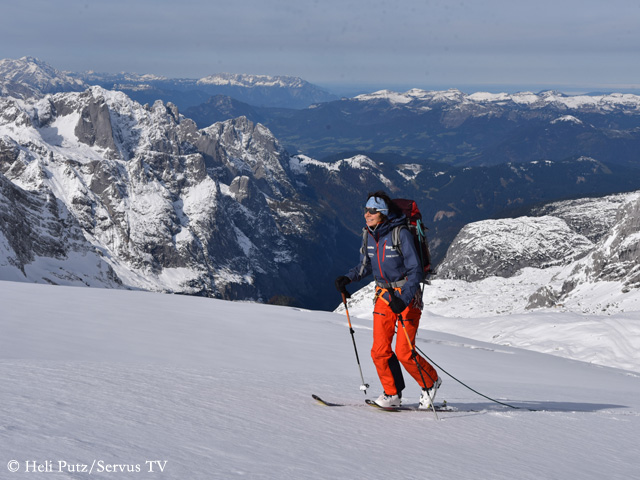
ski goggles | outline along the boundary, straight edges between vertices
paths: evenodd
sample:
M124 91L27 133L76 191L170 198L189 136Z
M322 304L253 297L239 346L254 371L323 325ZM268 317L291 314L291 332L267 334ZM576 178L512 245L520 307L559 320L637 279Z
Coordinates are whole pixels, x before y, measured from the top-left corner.
M367 213L373 215L377 214L378 213L382 213L381 211L375 208L365 207L364 210L365 215Z

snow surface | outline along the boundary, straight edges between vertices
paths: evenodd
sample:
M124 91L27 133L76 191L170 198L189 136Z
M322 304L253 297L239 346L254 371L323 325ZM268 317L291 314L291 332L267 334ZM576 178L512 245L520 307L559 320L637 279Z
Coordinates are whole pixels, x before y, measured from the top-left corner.
M323 168L330 172L339 172L343 165L346 165L353 169L358 169L367 170L372 167L376 168L377 167L376 163L367 156L359 154L349 158L343 159L333 162L325 162L314 159L305 155L298 155L290 158L290 164L291 168L300 173L306 172L306 166L311 165Z
M0 368L3 380L0 392L0 478L19 478L304 479L552 479L637 479L640 423L640 374L527 350L529 342L553 339L568 346L581 345L593 331L590 323L559 337L544 314L504 315L491 318L450 319L450 329L432 330L434 324L446 325L427 310L416 345L445 370L482 393L523 409L509 409L477 395L444 374L438 398L469 412L441 413L437 422L432 412L386 413L364 406L354 351L344 314L155 293L0 282ZM351 316L364 377L371 385L366 397L376 397L381 391L368 352L371 345L371 316ZM517 331L506 347L468 338L483 333L482 324L497 319L530 328ZM354 406L328 408L311 400L311 393ZM621 322L609 322L608 329L623 336L637 336L637 330L625 330ZM407 403L417 403L419 387L410 381L404 395ZM574 322L575 313L555 313L557 322ZM92 469L91 475L72 471L79 464ZM50 471L40 474L24 471L39 466ZM624 353L637 362L637 350ZM141 472L119 472L128 467Z
M594 282L577 286L573 293L561 306L528 310L529 297L543 285L559 289L562 282L556 279L566 267L524 268L517 275L507 278L493 276L474 282L459 280L432 280L430 285L425 287L423 298L425 314L429 319L428 329L459 335L502 346L515 346L604 366L630 370L640 374L640 297L640 290L634 289L624 293L620 282ZM366 319L371 317L374 283L353 294L349 309L351 317ZM341 305L336 311L344 312Z
M396 171L407 181L413 181L422 170L423 166L419 164L403 164L399 165Z
M355 156L333 162L325 162L317 160L304 155L298 155L290 158L289 164L291 169L298 174L302 174L307 172L307 166L313 166L326 169L329 173L337 173L346 165L351 169L369 171L373 170L377 172L377 166L375 162L367 156L359 154ZM377 174L377 178L385 185L390 188L394 183L382 174ZM414 170L416 176L418 172L410 167L405 166L410 172ZM406 173L402 174L406 178L410 177Z
M571 123L578 124L583 124L583 122L577 118L571 115L564 115L552 121L551 123L554 124L561 122Z

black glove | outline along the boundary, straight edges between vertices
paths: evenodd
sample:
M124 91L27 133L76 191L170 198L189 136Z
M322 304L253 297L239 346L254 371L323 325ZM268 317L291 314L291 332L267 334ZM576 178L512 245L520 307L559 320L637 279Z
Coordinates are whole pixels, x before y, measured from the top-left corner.
M346 290L346 285L347 285L352 282L350 281L352 280L345 276L340 276L336 278L335 283L336 288L340 293L345 294L346 299L351 297L350 293Z
M406 308L406 305L400 298L393 294L390 294L390 299L389 306L393 313L398 314L402 313Z

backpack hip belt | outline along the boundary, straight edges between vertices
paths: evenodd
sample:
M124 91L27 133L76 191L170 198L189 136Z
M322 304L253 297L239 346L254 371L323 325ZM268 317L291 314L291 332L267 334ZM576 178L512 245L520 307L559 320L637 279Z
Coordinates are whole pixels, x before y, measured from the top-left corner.
M379 298L388 305L390 303L383 296L384 293L391 288L399 293L401 291L401 287L407 282L407 279L400 280L402 281L388 283L380 282L377 280L375 281L376 285L376 293L373 300L374 305ZM415 308L422 311L423 307L422 296L422 291L418 288L413 298L409 305L410 307Z
M381 288L386 290L391 288L395 289L399 289L401 288L406 284L407 280L405 277L404 279L394 282L383 282L376 279L375 283L377 287Z

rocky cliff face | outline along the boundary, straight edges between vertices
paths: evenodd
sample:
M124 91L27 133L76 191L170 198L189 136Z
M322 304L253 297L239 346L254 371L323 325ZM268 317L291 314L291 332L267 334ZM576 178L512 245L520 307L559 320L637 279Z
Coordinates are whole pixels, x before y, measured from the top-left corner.
M586 286L608 283L611 289L624 293L640 287L640 192L554 203L535 209L532 213L546 215L538 217L524 217L494 221L483 221L470 224L463 228L450 247L444 260L438 267L440 278L476 281L492 276L513 277L521 273L524 268L541 269L561 267L546 284L540 286L529 298L528 308L549 307L559 305L572 296L581 295Z
M0 174L0 271L4 280L28 280L56 284L116 288L122 286L122 282L97 248L85 239L81 227L62 202L58 201L50 192L28 192L10 182L4 175Z
M228 298L269 300L273 294L307 300L315 294L310 284L299 276L301 254L323 239L323 214L297 193L289 157L266 128L240 117L199 131L191 120L182 117L174 106L160 102L145 108L121 93L93 87L83 92L57 94L26 104L10 98L0 98L0 168L5 196L2 208L4 240L11 248L11 258L27 280L34 280L25 267L34 255L61 258L69 255L63 230L87 251L100 252L105 274L114 285ZM37 248L27 241L20 244L20 238L35 238L35 232L21 232L13 206L19 197L28 204L34 224L38 224L37 212L50 217L57 231L50 234L55 242L39 244ZM55 206L68 224L49 211ZM2 277L9 274L0 267Z
M453 278L474 281L491 276L511 277L524 267L545 268L568 263L587 254L593 247L593 243L586 237L572 230L563 219L546 216L544 217L522 217L513 219L489 220L469 224L462 229L449 248L446 258L438 267L439 275L443 278Z
M609 234L603 237L587 258L576 264L566 284L578 283L584 278L590 281L600 281L621 282L625 289L640 288L640 192L630 196L620 207L616 213L614 222Z

